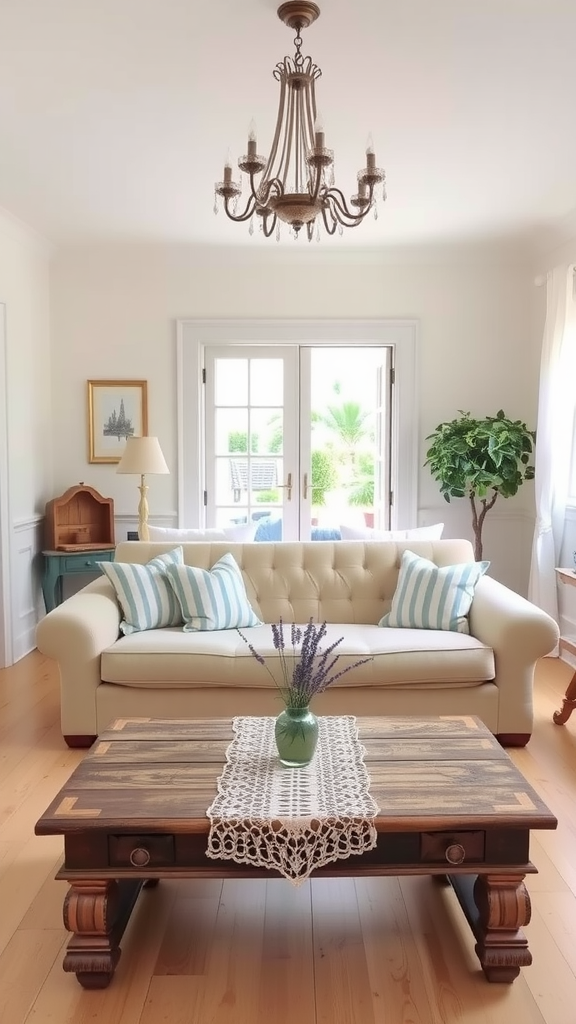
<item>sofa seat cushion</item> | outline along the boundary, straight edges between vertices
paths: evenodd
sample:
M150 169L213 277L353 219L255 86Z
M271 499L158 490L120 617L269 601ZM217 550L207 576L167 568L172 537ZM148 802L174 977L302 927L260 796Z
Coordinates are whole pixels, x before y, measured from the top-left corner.
M327 624L326 646L343 637L338 649L341 668L367 656L374 659L346 673L333 685L345 687L375 685L380 687L406 685L454 686L473 686L495 677L494 651L470 635L444 631L392 628L384 629L372 624ZM143 687L199 687L209 685L228 687L273 688L274 684L265 668L257 662L236 630L219 630L186 634L181 628L167 628L122 636L101 654L101 679L106 682ZM264 624L244 631L249 641L272 669L278 664L278 653L274 650L270 625ZM278 665L275 678L282 679Z

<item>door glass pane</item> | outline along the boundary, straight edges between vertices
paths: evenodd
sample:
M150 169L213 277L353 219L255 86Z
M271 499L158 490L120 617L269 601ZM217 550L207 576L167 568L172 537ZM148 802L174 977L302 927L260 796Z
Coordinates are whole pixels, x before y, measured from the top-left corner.
M275 521L274 539L280 539L282 534L281 520L285 493L283 487L284 465L283 358L251 357L245 359L219 358L214 359L214 407L212 415L214 427L213 485L214 505L207 517L218 526L254 522L270 519ZM209 420L206 429L210 435Z
M246 405L248 400L248 373L249 363L248 359L229 358L224 360L220 359L215 359L215 379L214 383L215 393L215 402L217 406L228 405Z
M248 414L246 409L233 409L226 408L215 410L215 449L217 454L221 455L238 452L246 453L248 449Z
M250 402L251 406L273 404L281 407L283 403L283 362L278 359L261 358L250 360Z
M370 526L386 527L381 447L384 441L381 430L382 378L381 369L386 353L382 348L326 348L313 348L311 356L311 435L312 527L336 529L342 524L359 528Z
M252 452L260 454L282 454L283 444L283 412L281 407L275 408L252 409L250 417L252 429L252 437L254 442Z

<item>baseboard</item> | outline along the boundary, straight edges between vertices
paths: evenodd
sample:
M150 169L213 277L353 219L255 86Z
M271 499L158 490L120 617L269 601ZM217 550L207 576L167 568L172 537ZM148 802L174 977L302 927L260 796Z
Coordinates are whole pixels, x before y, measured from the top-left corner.
M35 631L35 627L32 627L13 639L13 663L16 663L36 648Z

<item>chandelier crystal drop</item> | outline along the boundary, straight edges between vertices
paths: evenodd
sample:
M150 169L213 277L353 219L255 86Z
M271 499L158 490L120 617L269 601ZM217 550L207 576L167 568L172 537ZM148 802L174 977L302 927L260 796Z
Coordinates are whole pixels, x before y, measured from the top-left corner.
M254 214L260 219L260 227L266 237L279 236L280 222L286 223L296 239L304 226L310 242L322 222L328 234L359 225L372 209L377 218L375 189L382 185L382 199L386 199L384 170L377 166L371 136L366 148L366 165L357 174L358 191L347 201L334 182L334 152L326 147L324 126L316 108L315 82L321 75L320 68L301 53L301 30L314 22L320 15L319 6L307 0L290 0L278 7L278 17L290 28L296 31L294 57L287 56L276 64L273 75L280 85L280 99L275 131L269 157L258 155L255 124L251 122L248 133L247 153L238 160L239 169L248 176L250 193L244 209L238 212L237 204L242 192L242 183L232 180L232 158L227 157L222 181L215 183L215 213L219 198L228 217L235 222L250 221L252 234Z

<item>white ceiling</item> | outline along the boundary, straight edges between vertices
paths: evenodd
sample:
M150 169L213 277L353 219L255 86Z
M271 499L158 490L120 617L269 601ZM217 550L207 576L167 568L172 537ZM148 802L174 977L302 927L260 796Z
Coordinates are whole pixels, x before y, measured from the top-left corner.
M245 150L248 122L256 119L260 152L267 150L276 116L278 87L271 74L277 61L293 51L293 33L277 19L278 0L5 0L0 6L0 205L56 243L103 241L162 241L221 246L273 246L275 241L249 237L247 227L213 215L213 183L220 178L228 146L236 158ZM533 244L543 230L563 221L576 207L576 1L567 0L320 0L321 18L303 34L303 50L323 68L316 97L325 122L326 144L335 149L337 183L348 196L355 190L356 171L363 165L367 134L372 132L378 163L386 169L388 198L378 217L322 245L380 247L509 240Z

